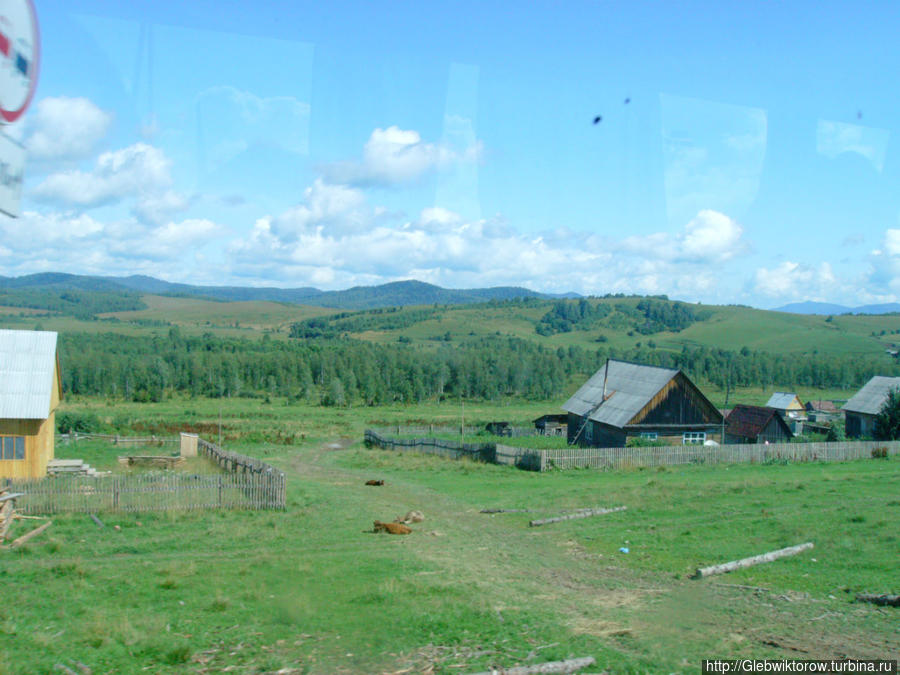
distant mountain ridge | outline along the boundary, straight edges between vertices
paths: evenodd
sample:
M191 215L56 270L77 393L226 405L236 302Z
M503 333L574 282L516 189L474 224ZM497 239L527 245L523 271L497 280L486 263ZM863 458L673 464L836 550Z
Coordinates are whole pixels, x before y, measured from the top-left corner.
M111 291L194 297L224 301L269 301L344 309L369 309L381 307L438 304L463 304L531 297L544 298L581 298L577 293L545 294L520 287L506 286L470 289L449 289L416 280L398 281L375 286L358 286L339 291L324 291L311 287L292 288L221 286L201 286L170 282L143 275L133 275L125 277L102 277L50 272L16 277L0 277L0 288Z
M808 301L796 303L791 303L774 309L773 311L801 314L834 315L847 314L883 314L900 312L900 303L873 304L854 307L849 307L837 304Z

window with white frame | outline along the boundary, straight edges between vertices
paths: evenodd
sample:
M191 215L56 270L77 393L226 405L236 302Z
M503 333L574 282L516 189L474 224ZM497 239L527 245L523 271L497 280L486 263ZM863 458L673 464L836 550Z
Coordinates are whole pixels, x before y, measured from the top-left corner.
M683 432L683 445L694 444L703 444L706 439L706 432Z
M640 438L647 440L654 441L658 440L658 432L640 432Z

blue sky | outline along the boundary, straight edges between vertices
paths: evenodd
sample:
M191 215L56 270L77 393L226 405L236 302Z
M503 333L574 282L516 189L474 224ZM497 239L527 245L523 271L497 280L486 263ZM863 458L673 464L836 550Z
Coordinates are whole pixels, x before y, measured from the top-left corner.
M43 50L39 88L25 120L6 130L29 149L22 214L16 221L0 215L0 274L9 276L49 270L112 275L139 273L190 283L338 287L414 278L450 287L521 285L545 291L664 293L684 300L769 307L807 299L856 304L900 300L900 171L897 132L900 7L896 4L804 3L688 3L120 2L36 0Z

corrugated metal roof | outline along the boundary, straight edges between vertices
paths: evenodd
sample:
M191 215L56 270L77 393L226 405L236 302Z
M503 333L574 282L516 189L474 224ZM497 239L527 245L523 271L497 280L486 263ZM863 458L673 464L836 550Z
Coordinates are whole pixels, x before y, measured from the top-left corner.
M0 330L0 419L45 419L49 416L52 388L55 384L54 371L56 360L57 333L40 331Z
M879 412L885 401L890 390L900 388L900 377L875 376L841 408L846 411L875 415Z
M802 404L799 404L799 399L795 393L785 392L775 392L770 398L765 407L769 407L781 410L787 410L797 398L798 403L802 408Z
M615 427L621 427L628 423L668 382L678 374L679 370L634 364L610 359L607 364L596 373L562 406L564 410L580 416L590 415L588 419ZM606 400L602 401L605 381Z
M736 436L755 438L763 432L773 417L776 419L776 423L784 429L788 438L793 435L787 425L778 414L777 410L771 407L763 407L737 404L726 419L726 433Z

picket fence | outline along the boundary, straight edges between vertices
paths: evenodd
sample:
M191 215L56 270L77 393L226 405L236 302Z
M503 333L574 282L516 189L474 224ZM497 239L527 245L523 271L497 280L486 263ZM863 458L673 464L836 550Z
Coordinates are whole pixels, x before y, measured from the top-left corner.
M67 512L94 513L104 511L142 512L147 511L187 511L205 509L244 509L261 510L284 509L286 505L285 480L284 473L259 460L225 450L200 438L197 449L222 468L224 473L196 475L173 471L93 476L59 475L37 479L15 480L7 479L3 482L14 491L24 493L17 501L15 509L26 514L47 514Z
M651 447L601 448L528 449L493 443L469 444L430 438L406 439L392 438L367 429L365 435L366 445L387 449L435 454L455 459L465 457L491 463L514 465L527 470L544 471L551 469L595 468L613 470L627 468L667 466L690 464L719 464L830 461L843 461L873 457L885 448L888 456L900 454L900 441L858 441L782 444L742 444L713 446L695 445Z

